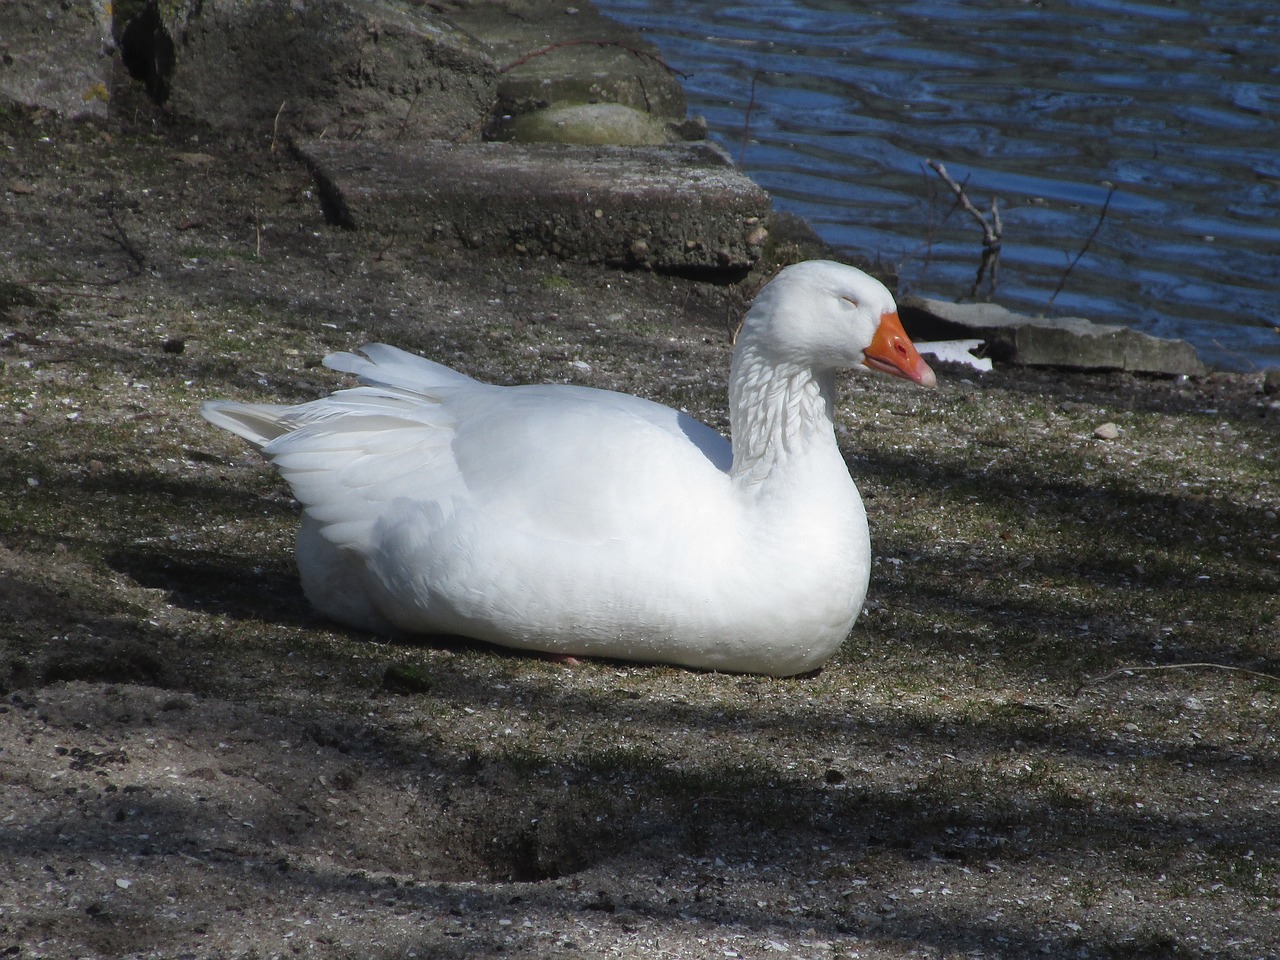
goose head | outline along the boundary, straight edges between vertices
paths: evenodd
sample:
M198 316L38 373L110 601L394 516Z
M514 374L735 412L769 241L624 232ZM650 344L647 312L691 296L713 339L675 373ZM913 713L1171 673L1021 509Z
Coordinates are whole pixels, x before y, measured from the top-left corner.
M816 260L790 265L778 273L760 292L747 315L742 332L773 364L808 366L820 372L862 366L928 386L935 385L935 375L916 350L902 328L893 296L883 284L857 268L832 261Z

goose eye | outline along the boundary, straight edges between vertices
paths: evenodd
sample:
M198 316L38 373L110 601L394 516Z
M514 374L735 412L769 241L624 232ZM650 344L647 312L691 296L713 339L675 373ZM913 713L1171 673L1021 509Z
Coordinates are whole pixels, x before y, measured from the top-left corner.
M856 309L860 306L857 301L847 296L841 296L840 299L855 309Z

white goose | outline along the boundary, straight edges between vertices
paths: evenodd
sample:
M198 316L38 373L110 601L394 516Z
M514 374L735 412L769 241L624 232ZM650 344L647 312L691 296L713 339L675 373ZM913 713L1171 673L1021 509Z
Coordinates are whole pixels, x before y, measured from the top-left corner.
M865 510L836 443L833 422L836 370L862 365L931 386L935 377L903 332L892 296L882 284L855 268L826 260L787 266L762 290L746 316L734 349L729 388L732 443L687 415L635 396L569 385L493 386L382 343L325 358L327 367L357 376L363 385L294 407L217 402L202 405L204 417L253 443L279 470L304 508L296 556L304 592L316 609L340 622L375 632L457 634L511 647L564 655L589 655L785 676L817 668L841 645L861 609L869 579L870 547Z

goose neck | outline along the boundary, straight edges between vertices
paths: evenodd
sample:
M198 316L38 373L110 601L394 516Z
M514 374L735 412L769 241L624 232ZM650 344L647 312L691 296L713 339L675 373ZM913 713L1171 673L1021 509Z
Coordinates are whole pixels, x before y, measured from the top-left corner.
M817 370L810 364L782 361L770 357L757 345L748 340L739 344L733 360L730 379L730 420L734 458L731 472L736 479L746 484L762 482L776 473L783 464L801 457L817 443L834 444L833 408L835 372Z

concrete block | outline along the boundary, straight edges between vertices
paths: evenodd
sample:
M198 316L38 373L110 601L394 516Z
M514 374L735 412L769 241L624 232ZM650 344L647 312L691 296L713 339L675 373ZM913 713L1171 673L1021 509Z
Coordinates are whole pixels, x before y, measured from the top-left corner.
M986 353L997 361L1022 365L1088 370L1116 370L1165 375L1200 375L1206 371L1191 345L1183 341L1158 338L1126 327L1101 324L1082 318L1047 318L1022 315L992 303L956 303L908 296L899 305L904 325L913 338L938 339L973 337L986 341Z
M44 108L72 118L105 118L108 113L116 50L111 27L111 5L109 0L79 0L69 3L55 3L44 0L0 0L0 98L26 106Z
M632 148L501 143L404 145L321 141L301 143L298 149L315 173L324 204L332 221L354 228L409 238L456 241L471 248L667 270L746 270L757 260L764 242L771 200L759 186L735 169L722 152L704 143Z
M461 138L478 134L490 116L496 96L496 66L476 41L424 7L374 0L310 0L306 4L282 0L176 0L163 8L145 7L124 24L121 36L122 57L131 74L145 82L153 98L178 114L221 128L300 136L330 135L352 138L412 140Z

